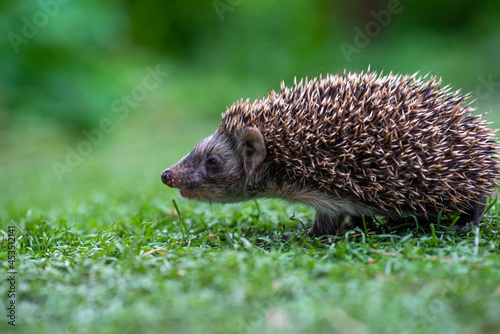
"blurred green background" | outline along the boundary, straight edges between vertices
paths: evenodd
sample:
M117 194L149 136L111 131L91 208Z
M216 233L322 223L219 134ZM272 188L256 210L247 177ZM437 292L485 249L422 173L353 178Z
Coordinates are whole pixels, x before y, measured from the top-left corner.
M50 216L50 210L83 213L88 203L99 202L102 196L109 196L109 188L100 189L103 184L113 184L115 195L131 200L151 191L165 202L177 193L161 185L160 172L188 152L195 143L215 129L225 108L240 98L264 96L270 90L279 88L280 81L292 82L293 78L346 70L361 71L368 67L380 71L432 73L443 77L443 82L477 97L476 105L480 111L492 111L486 118L496 122L500 117L500 4L497 0L415 1L337 1L315 0L308 1L174 0L167 1L139 0L118 1L23 0L0 2L1 54L0 73L0 181L2 185L0 217L4 220L26 215L26 210L36 210Z

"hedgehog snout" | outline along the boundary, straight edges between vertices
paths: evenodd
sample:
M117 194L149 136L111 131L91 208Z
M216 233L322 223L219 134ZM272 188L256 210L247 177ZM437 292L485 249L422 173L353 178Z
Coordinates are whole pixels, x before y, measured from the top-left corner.
M174 188L178 188L183 185L183 184L182 180L172 167L165 170L161 173L161 178L163 183L170 187Z
M170 187L174 187L174 181L172 177L171 176L172 172L171 174L170 169L165 169L161 174L161 178L163 183Z

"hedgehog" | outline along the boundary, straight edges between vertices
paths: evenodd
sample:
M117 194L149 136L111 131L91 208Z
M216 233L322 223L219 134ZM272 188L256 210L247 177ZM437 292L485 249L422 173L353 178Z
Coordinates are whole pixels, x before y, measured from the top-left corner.
M484 212L487 198L493 194L500 176L500 166L497 160L499 149L493 130L480 114L475 116L470 94L463 95L449 86L441 87L441 78L432 75L380 73L368 70L358 73L346 72L296 80L290 88L282 81L279 93L273 90L264 98L240 100L229 107L223 115L221 124L212 135L198 143L189 154L161 174L162 181L168 186L180 189L181 197L213 203L229 203L261 198L277 198L315 208L314 221L307 234L312 237L339 233L346 226L356 227L375 223L378 216L393 224L416 220L421 224L430 224L447 217L455 218L455 229L478 223Z

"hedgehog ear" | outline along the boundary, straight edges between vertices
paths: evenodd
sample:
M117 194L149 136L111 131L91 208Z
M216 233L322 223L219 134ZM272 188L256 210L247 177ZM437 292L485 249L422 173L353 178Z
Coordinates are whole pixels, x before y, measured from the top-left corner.
M249 175L253 173L263 161L266 155L266 149L263 136L261 132L256 128L252 127L245 127L241 133L238 140L238 145L240 148L240 152L242 152L245 172Z

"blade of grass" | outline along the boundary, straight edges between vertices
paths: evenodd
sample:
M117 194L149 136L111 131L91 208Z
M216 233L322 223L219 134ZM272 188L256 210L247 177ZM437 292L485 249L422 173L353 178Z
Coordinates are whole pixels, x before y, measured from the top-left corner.
M457 216L452 222L448 228L445 232L446 235L453 227L459 219L461 217Z
M180 227L181 233L183 240L187 239L186 238L184 231L184 222L183 217L180 210L177 205L175 200L172 200L174 207L177 213L178 214Z

